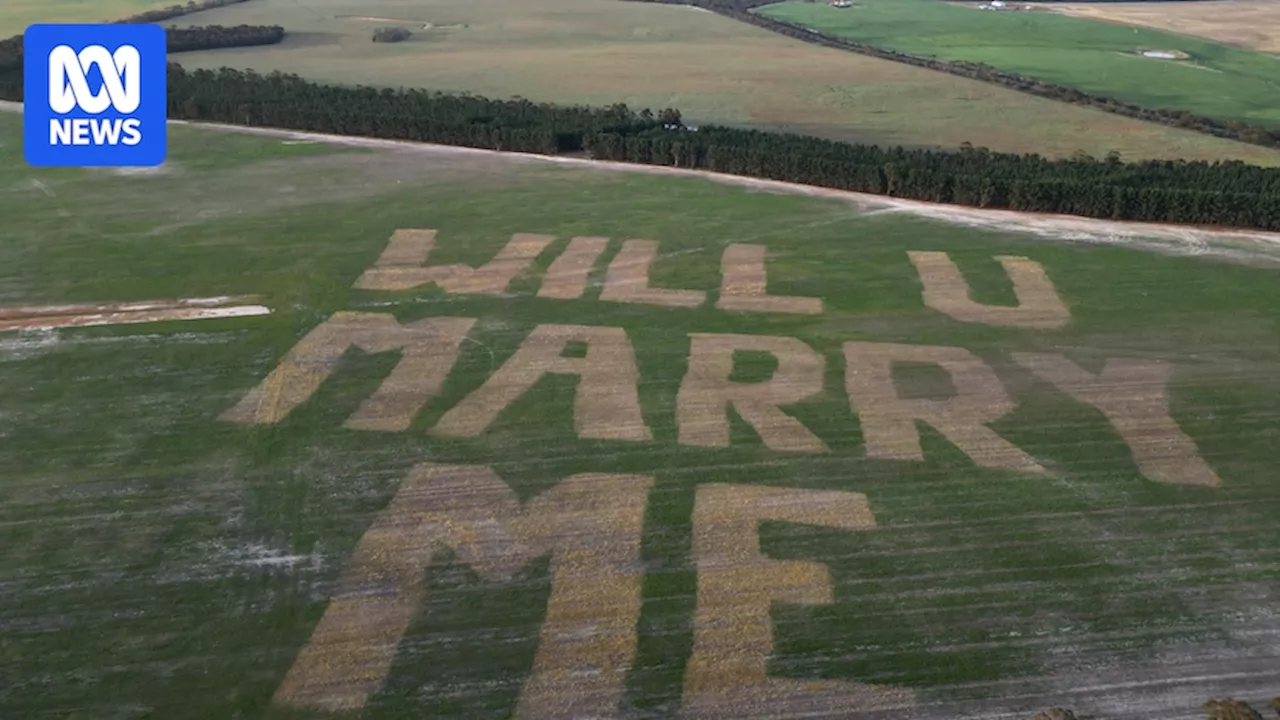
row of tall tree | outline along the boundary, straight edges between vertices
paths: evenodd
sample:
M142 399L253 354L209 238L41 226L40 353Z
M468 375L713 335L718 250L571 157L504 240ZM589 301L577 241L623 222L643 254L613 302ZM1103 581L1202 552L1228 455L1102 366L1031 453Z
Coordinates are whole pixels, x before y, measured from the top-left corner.
M166 28L169 36L168 52L179 52L239 46L270 44L283 40L284 30L278 26L253 26L243 25L233 28L214 26L184 28ZM157 23L207 10L244 3L251 0L190 0L184 4L176 4L166 8L147 11L112 21L111 24L140 24ZM6 81L2 73L16 69L21 70L22 58L23 36L21 34L0 40L0 83Z
M285 28L277 25L265 26L243 25L235 26L202 26L182 28L167 28L167 52L172 53L188 52L202 50L275 44L281 42L285 36Z
M853 144L805 136L710 126L694 129L683 125L678 109L634 110L621 103L606 107L562 106L520 99L500 100L419 90L323 85L292 75L230 69L189 71L171 62L168 71L168 115L172 118L546 154L585 152L598 159L691 168L926 201L1129 220L1217 225L1280 230L1280 168L1265 168L1237 162L1152 161L1126 164L1117 158L1050 160L1035 154L1017 155L970 148L955 152Z
M231 69L189 71L176 64L170 64L167 91L171 118L427 142L472 147L549 154L583 151L585 137L601 133L633 134L680 123L680 115L675 109L634 111L621 103L601 108L536 103L525 99L496 100L472 95L453 95L425 90L320 85L290 74L267 74Z
M631 0L651 3L693 5L806 42L934 70L999 85L1022 92L1063 102L1087 106L1108 112L1262 146L1280 147L1280 130L1233 120L1223 120L1176 109L1143 107L1114 98L1096 94L999 69L986 64L959 60L949 61L914 55L841 38L752 12L754 8L775 3L779 0Z
M198 2L190 0L184 4L177 4L161 9L147 11L113 21L112 22L118 24L137 24L156 23L199 12L247 2L251 0L202 0Z
M1280 230L1280 171L1238 163L1170 162L1126 163L1088 159L1048 160L1035 155L1011 155L971 149L955 153L849 144L796 135L769 133L704 125L695 132L648 131L634 134L606 133L588 136L584 144L593 158L682 167L917 200L1033 212L1058 213L1119 220L1228 226Z
M951 152L854 144L797 135L707 126L693 130L683 125L678 109L634 111L624 105L595 108L451 95L423 91L318 85L293 75L231 70L189 72L175 65L168 76L171 117L548 154L585 150L594 158L691 168L937 202L1130 220L1223 225L1280 230L1280 170L1232 162L1157 161L1134 163L1086 158L1058 160L973 149Z
M228 26L211 25L182 28L166 28L168 54L213 49L273 44L281 42L287 33L281 25L259 26L250 25ZM23 67L23 35L18 35L0 41L0 83L4 82L6 74L19 76L19 85Z

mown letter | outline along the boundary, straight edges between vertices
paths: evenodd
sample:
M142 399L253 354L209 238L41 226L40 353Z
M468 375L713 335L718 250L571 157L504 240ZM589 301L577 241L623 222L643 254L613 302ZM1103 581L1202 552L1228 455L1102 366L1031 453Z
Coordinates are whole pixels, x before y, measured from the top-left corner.
M430 432L442 436L474 437L483 432L503 410L536 384L547 373L578 376L574 414L575 429L580 438L606 440L649 441L653 436L642 416L638 395L639 375L632 346L623 328L549 324L536 326L520 347L484 384L447 412ZM570 342L583 342L587 349L584 357L576 358L562 356Z
M272 372L237 404L222 414L221 419L239 423L272 424L282 421L292 410L312 396L325 380L334 373L345 353L353 346L371 354L400 350L401 360L375 393L364 402L345 424L347 428L393 432L406 430L416 414L430 398L437 394L458 357L461 343L475 322L472 318L430 318L402 325L390 314L339 312L310 332L291 349Z
M996 256L1013 283L1013 290L1019 304L1015 306L999 306L979 304L971 300L970 289L959 270L944 252L908 252L909 256L916 268L924 288L923 297L925 305L960 321L998 326L1037 329L1052 329L1064 326L1070 319L1068 311L1041 265L1024 257Z
M1136 464L1143 475L1156 482L1179 485L1219 486L1222 481L1203 459L1194 443L1172 419L1168 402L1167 385L1171 369L1168 364L1156 360L1124 359L1109 359L1098 376L1093 375L1060 354L1014 353L1014 359L1043 380L1052 384L1078 401L1092 406L1102 412L1129 446Z
M685 673L682 716L693 719L794 716L802 708L820 711L825 716L854 717L857 713L913 705L912 693L897 688L843 681L786 679L768 676L767 664L774 647L771 607L773 603L824 604L834 602L828 568L815 562L772 560L761 553L757 528L762 521L786 522L857 531L873 528L876 522L865 496L858 493L781 488L750 485L703 484L697 488L693 520L694 550L698 571L693 650Z
M522 233L515 234L494 259L479 268L458 264L431 266L424 265L434 245L437 231L428 229L401 229L395 231L388 245L373 267L369 269L356 281L355 288L388 291L403 291L429 284L436 284L447 293L497 296L504 293L511 281L529 269L539 254L554 240L553 236Z
M726 247L722 256L722 284L719 298L716 305L717 309L728 311L799 314L815 315L823 312L823 304L820 298L793 296L773 296L768 294L765 262L767 251L766 246L750 244L731 244Z
M846 366L846 385L851 404L859 417L869 457L892 460L923 460L924 456L916 420L929 424L965 453L979 466L1043 474L1044 469L1026 453L995 433L986 425L1013 411L1015 407L993 370L974 354L962 348L857 342L844 343ZM905 399L899 396L893 377L894 363L926 363L939 365L950 374L957 395L946 399Z
M658 242L650 240L632 239L625 241L617 256L612 260L608 268L604 287L600 297L602 301L610 302L693 308L701 305L705 300L706 292L691 290L655 288L650 286L650 269L658 254Z
M828 451L826 445L798 420L782 411L779 406L794 404L821 392L824 378L824 358L797 338L767 336L695 333L690 335L691 347L687 371L677 395L677 417L680 444L710 447L728 447L730 443L729 406L733 408L759 435L765 446L773 450L820 453ZM777 371L767 381L756 383L731 382L735 351L756 351L769 353L778 359Z
M584 474L571 476L522 507L515 494L489 467L422 464L410 471L392 501L361 539L320 622L274 695L277 705L334 712L359 710L385 682L401 639L424 601L424 573L439 552L448 549L488 581L507 581L532 560L551 554L551 592L531 674L520 693L514 717L534 720L616 716L626 673L635 655L641 598L640 550L643 520L652 478L632 475Z

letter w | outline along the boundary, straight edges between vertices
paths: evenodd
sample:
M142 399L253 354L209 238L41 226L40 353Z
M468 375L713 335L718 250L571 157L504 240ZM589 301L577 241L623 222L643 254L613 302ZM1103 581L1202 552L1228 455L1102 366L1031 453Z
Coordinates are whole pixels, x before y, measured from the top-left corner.
M569 477L522 508L515 494L489 467L422 464L412 469L389 506L363 536L322 619L274 695L277 705L337 712L361 709L388 676L397 648L424 599L424 574L439 551L450 549L484 579L502 582L539 557L551 554L551 592L530 677L523 687L513 716L540 720L615 717L637 644L636 628L641 602L640 545L651 477L586 473Z
M490 262L479 268L458 264L431 266L424 265L434 245L437 231L429 229L400 229L395 231L388 245L373 267L369 269L356 281L355 288L388 291L402 291L433 283L449 294L502 295L512 280L529 269L539 254L554 240L554 236L520 233L514 234L504 249Z

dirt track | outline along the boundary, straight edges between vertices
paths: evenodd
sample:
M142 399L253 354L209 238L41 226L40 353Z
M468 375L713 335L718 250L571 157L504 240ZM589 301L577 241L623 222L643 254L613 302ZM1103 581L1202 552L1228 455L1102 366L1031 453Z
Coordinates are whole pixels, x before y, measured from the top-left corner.
M269 314L270 309L257 305L232 304L247 298L233 297L192 298L169 301L151 301L126 303L29 306L0 308L0 332L11 330L45 330L58 328L129 324L168 321L239 317Z
M169 121L174 124L271 137L295 141L304 140L445 157L475 156L504 157L514 162L555 164L607 171L706 178L716 182L775 193L796 194L847 201L872 214L900 213L990 230L1025 233L1049 240L1126 246L1176 255L1213 257L1241 262L1280 264L1280 233L1106 220L1073 216L985 209L910 200L697 170L555 156L547 156L421 143L183 121ZM21 112L21 103L0 101L0 111Z

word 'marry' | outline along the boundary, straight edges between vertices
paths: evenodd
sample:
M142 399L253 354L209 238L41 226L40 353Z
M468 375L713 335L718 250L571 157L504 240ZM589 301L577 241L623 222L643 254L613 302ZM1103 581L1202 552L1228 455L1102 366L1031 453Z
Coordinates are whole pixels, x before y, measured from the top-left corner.
M423 603L427 568L450 550L484 579L506 582L535 559L550 555L551 589L531 671L520 692L513 716L528 719L618 717L627 674L636 655L642 598L641 545L652 477L602 473L574 474L522 506L514 491L487 466L422 463L413 468L359 543L322 618L275 693L276 705L336 712L359 710L387 679L400 642ZM843 714L909 706L916 700L908 689L838 680L798 680L769 676L766 666L775 646L770 612L773 603L828 604L834 601L829 570L818 562L768 559L759 548L758 530L763 521L799 523L853 532L873 529L877 523L865 495L859 493L746 485L702 484L696 490L693 517L693 550L698 572L693 647L685 673L681 713L682 717L743 717L743 711L772 716L802 704Z
M433 229L398 229L375 264L356 281L356 289L403 291L434 284L449 294L502 296L515 279L530 272L536 259L556 240L552 235L517 233L491 261L479 268L460 264L427 265L437 234ZM1069 312L1040 265L1023 257L996 256L1009 276L1018 302L1017 306L993 306L974 302L963 276L945 252L909 252L924 287L924 305L963 322L1032 329L1056 329L1069 322ZM726 311L815 315L824 312L821 298L771 295L767 292L766 246L738 243L725 246L721 260L721 285L715 308ZM650 280L651 267L660 255L657 241L629 238L608 265L600 296L600 301L668 307L695 308L707 303L706 291L655 287ZM608 237L574 237L547 269L536 297L563 300L581 299L588 287L590 274L609 245Z
M1016 408L994 370L971 351L957 347L847 341L842 348L845 367L844 389L859 419L867 455L882 460L924 461L918 421L933 427L981 467L1043 474L1038 462L990 427ZM400 360L383 383L345 422L347 428L378 431L405 431L425 404L437 395L460 356L460 346L476 321L471 318L435 317L402 324L391 314L339 312L302 338L261 383L221 416L223 420L256 424L277 424L316 392L352 347L372 353L400 351ZM823 392L827 358L798 338L759 335L692 333L687 369L675 400L679 444L722 449L730 445L730 407L755 431L767 448L783 452L825 453L828 445L785 409ZM436 436L478 437L511 405L549 374L576 377L573 417L576 434L582 439L639 442L654 440L639 403L640 376L632 343L623 327L541 324L528 334L518 349L477 388L447 411L429 432ZM1012 360L1071 397L1100 411L1129 445L1138 469L1148 478L1161 483L1216 486L1221 482L1171 416L1167 396L1168 364L1155 360L1112 359L1095 375L1060 354L1015 353ZM894 363L932 364L949 373L955 393L947 399L902 398L893 380ZM765 352L777 359L777 369L767 381L743 382L731 379L736 351ZM564 356L573 342L586 346L582 357Z

